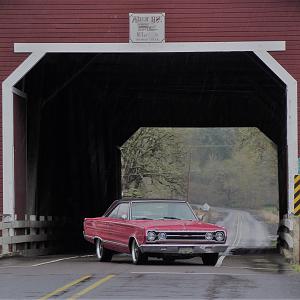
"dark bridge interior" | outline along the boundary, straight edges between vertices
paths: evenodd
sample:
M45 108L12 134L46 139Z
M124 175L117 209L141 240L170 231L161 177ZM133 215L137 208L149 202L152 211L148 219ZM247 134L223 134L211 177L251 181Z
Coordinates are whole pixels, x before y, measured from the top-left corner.
M121 196L120 171L120 146L140 127L257 127L278 145L280 211L282 216L287 210L287 183L286 112L286 87L253 53L183 53L143 54L47 54L38 65L19 82L17 87L28 94L27 109L27 176L26 213L47 216L69 216L80 236L82 219L87 216L98 216L103 213L112 201ZM20 202L24 199L16 199L16 206Z

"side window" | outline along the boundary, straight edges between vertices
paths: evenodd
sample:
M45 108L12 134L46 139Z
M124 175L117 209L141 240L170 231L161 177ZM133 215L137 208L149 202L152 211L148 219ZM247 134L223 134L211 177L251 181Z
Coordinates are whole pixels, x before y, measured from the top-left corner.
M118 212L120 205L116 206L118 207L115 207L107 217L112 218L117 218L118 216Z
M117 218L121 219L128 220L129 214L129 204L127 203L123 203L119 205L119 208Z

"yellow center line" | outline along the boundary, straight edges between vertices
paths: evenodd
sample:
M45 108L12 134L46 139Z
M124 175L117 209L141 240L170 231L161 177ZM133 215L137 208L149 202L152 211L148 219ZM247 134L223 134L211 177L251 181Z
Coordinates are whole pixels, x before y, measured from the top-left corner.
M77 299L82 296L88 293L100 285L106 282L112 278L116 276L114 275L109 275L103 278L98 281L97 281L93 284L82 290L71 296L68 300L73 300Z
M63 292L64 292L71 287L77 284L90 278L93 275L86 275L82 277L69 283L51 292L40 298L39 299L39 300L43 300L48 299L53 296L55 296Z

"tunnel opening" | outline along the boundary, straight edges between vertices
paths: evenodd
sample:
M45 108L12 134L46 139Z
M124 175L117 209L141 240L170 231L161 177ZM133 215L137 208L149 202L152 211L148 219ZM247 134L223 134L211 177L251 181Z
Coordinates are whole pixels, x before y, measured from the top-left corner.
M129 198L156 199L183 199L189 202L194 211L201 221L224 226L228 233L228 241L233 253L247 252L274 252L277 245L279 217L277 146L258 129L246 127L240 128L149 128L143 127L136 131L121 147L122 175L122 196Z
M23 168L15 183L15 200L16 214L21 218L26 215L69 217L73 233L71 241L68 245L82 241L82 221L84 217L93 217L101 215L114 200L121 197L121 161L120 148L129 137L141 127L257 127L277 145L278 154L279 209L281 217L287 213L287 128L286 85L251 52L228 52L224 53L198 53L80 54L54 53L48 54L15 86L27 95L26 108L20 107L25 104L14 99L15 111L20 111L19 116L15 116L15 131L26 123L26 140L15 144L15 163L18 158L18 147L22 148L26 143L26 159L19 157L19 162L15 164L15 173ZM16 137L24 136L21 131Z

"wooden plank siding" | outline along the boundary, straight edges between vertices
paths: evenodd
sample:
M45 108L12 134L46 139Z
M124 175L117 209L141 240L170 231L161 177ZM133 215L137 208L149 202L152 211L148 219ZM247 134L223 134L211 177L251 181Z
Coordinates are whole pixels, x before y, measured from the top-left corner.
M296 80L300 81L300 0L158 0L152 1L140 0L0 0L0 83L26 58L28 54L13 54L13 43L46 42L50 43L69 42L128 42L129 31L128 20L128 12L166 12L166 42L198 42L221 41L262 41L282 40L286 41L287 51L280 53L273 53L274 57L279 61ZM1 157L0 162L0 216L2 211L2 142L0 146ZM0 119L0 140L2 141L2 123ZM1 108L0 104L0 116L2 116ZM300 84L298 86L300 92Z

